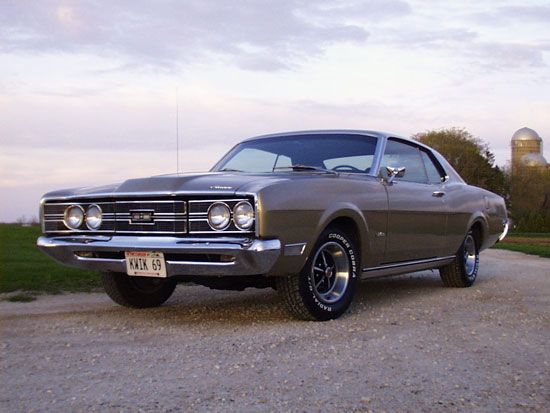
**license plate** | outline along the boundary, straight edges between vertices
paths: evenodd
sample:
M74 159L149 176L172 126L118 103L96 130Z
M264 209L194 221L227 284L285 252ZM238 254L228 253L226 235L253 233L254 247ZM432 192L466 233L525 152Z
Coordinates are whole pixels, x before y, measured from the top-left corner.
M125 252L126 265L127 269L127 274L131 276L138 276L151 277L166 278L166 266L163 253L157 252L148 252L134 251L132 252Z

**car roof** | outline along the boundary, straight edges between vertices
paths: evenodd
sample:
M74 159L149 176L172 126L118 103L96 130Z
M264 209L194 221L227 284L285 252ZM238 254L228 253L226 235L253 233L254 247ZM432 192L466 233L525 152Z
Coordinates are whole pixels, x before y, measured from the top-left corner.
M369 130L340 129L339 129L326 129L322 130L309 130L291 131L261 135L249 138L244 140L243 142L268 138L283 137L298 135L332 135L336 134L353 135L360 135L378 137L382 138L395 137L399 137L397 135L379 131Z
M437 152L432 148L418 141L392 133L382 131L351 129L323 129L321 130L310 130L290 131L270 134L260 135L243 140L240 142L246 142L250 141L270 138L283 137L298 135L332 135L336 134L341 135L361 135L387 139L390 138L395 138L413 143L418 146L423 147L433 152Z

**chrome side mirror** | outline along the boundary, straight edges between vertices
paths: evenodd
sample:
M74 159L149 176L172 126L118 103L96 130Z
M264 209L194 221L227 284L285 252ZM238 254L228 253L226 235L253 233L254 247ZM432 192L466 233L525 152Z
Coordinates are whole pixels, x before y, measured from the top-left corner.
M396 167L386 166L387 178L386 180L388 184L392 184L395 178L400 178L404 176L406 171L406 167Z

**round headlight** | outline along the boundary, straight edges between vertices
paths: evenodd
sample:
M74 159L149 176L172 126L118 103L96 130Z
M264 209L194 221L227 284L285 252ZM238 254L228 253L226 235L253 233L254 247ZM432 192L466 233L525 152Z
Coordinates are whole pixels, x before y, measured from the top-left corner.
M220 202L217 202L212 204L208 210L208 222L211 227L216 230L221 230L225 229L229 225L231 216L231 212L228 206L224 203Z
M64 223L68 228L73 229L77 229L81 227L84 221L84 216L85 216L83 208L79 205L71 205L65 209L64 216Z
M102 223L102 211L99 206L94 204L89 206L86 212L86 219L85 217L87 227L91 230L95 230L99 229Z
M241 201L234 206L233 212L233 216L234 222L237 227L242 230L246 230L252 227L254 220L255 215L254 210L251 204L247 201Z

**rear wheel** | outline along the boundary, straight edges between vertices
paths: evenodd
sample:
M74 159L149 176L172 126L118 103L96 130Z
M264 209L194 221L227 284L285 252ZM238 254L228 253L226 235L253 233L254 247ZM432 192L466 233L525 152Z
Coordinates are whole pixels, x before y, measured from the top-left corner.
M281 277L277 279L277 290L283 300L288 311L294 316L300 319L322 321L337 318L345 312L351 303L357 287L358 279L357 275L358 261L358 254L349 236L338 229L327 229L322 233L301 273L297 276L291 277Z
M475 233L470 229L456 255L454 261L444 267L440 268L440 276L445 286L450 287L469 287L475 282L479 267L479 251L478 242L476 242Z
M102 274L102 282L107 295L115 302L123 306L135 308L147 308L159 306L165 302L172 294L176 286L176 281L169 278L161 278L139 277L129 276L123 273L106 272Z

